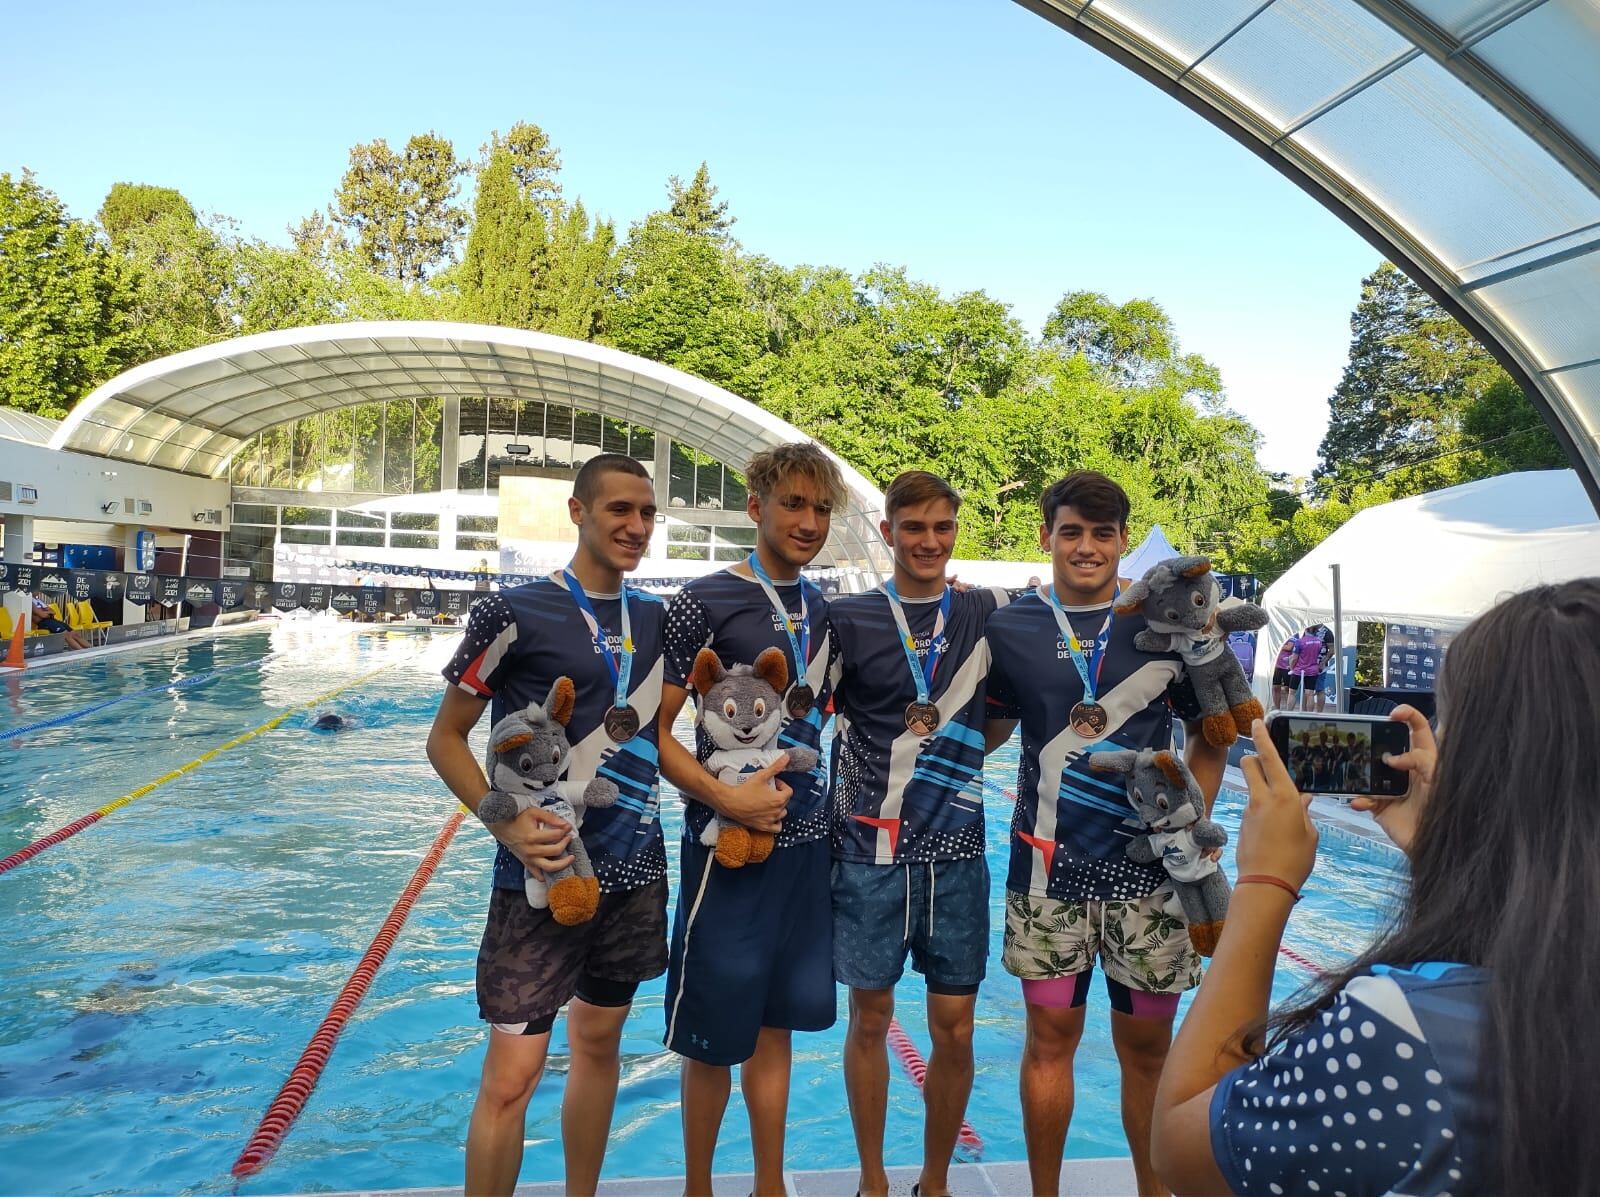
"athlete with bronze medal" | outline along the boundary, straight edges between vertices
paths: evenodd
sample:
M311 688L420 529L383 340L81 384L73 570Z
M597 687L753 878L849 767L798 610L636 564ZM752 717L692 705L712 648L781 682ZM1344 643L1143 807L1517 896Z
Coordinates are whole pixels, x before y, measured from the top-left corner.
M783 697L786 713L793 719L803 718L810 713L815 703L815 690L805 682L806 667L809 660L811 623L805 588L806 584L803 578L796 580L800 590L799 638L796 637L795 618L789 614L776 590L771 578L761 564L756 553L752 551L747 560L750 571L762 588L782 624L790 645L794 662L793 684Z
M919 660L914 639L893 581L889 580L883 587L900 634L901 645L905 653L917 691L917 699L906 707L904 718L906 729L921 737L931 735L942 723L940 710L930 697L934 676L946 646L946 625L951 605L951 588L946 585L941 596L938 613L926 657Z
M1083 698L1069 711L1068 724L1074 733L1086 740L1097 740L1107 730L1109 719L1107 711L1097 700L1097 687L1111 631L1115 603L1120 594L1120 582L1115 586L1111 607L1107 610L1104 622L1092 646L1086 649L1080 642L1063 607L1057 598L1053 582L1038 589L1050 607L1073 664L1082 680Z
M612 653L605 632L583 587L569 566L562 571L567 587L591 631L596 647L606 664L614 685L614 704L604 714L602 724L606 734L613 742L620 744L631 740L640 730L640 715L627 701L634 647L632 639L627 586L622 584L620 599L621 644L619 653Z

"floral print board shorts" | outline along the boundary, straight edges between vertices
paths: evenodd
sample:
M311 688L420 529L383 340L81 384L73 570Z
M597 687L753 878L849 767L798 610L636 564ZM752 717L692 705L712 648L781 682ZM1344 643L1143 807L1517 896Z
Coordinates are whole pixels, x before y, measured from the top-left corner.
M1168 885L1148 897L1128 900L1062 900L1008 892L1002 962L1007 971L1024 980L1051 980L1091 970L1099 959L1108 978L1140 992L1154 994L1180 994L1200 984L1202 973L1200 958L1193 950L1178 900Z

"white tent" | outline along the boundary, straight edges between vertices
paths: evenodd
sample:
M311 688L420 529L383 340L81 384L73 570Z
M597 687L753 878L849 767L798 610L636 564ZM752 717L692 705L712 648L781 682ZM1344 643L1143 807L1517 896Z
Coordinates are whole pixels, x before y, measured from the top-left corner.
M1506 474L1362 510L1288 570L1261 597L1271 622L1260 633L1254 680L1255 691L1265 702L1278 647L1308 624L1333 624L1332 563L1341 566L1343 644L1354 645L1357 622L1402 622L1456 631L1504 596L1541 583L1600 574L1600 522L1580 480L1572 470Z
M1156 524L1142 542L1123 557L1120 569L1123 577L1134 579L1141 578L1150 567L1164 560L1180 555L1179 551L1171 545L1160 525Z

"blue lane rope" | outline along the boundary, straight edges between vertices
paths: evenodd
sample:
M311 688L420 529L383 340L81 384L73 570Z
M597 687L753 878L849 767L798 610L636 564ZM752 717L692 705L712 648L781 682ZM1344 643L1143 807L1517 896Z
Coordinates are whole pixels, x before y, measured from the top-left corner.
M224 673L257 665L266 660L266 656L252 660L220 667L177 681L150 687L88 705L49 719L11 729L0 729L0 740L10 740L40 731L66 724L117 704L153 694L184 689L204 683Z

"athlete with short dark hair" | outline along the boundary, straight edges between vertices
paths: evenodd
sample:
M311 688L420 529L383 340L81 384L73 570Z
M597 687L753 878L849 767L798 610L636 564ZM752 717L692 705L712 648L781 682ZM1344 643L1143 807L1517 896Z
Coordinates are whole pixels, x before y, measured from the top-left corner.
M487 920L478 956L477 993L480 1017L490 1024L486 1057L466 1143L466 1192L511 1194L520 1171L527 1105L543 1071L553 1021L565 1006L571 1057L561 1106L567 1193L594 1194L598 1182L618 1085L620 1036L637 984L666 970L666 860L658 815L657 736L665 610L659 598L626 588L623 576L638 565L654 528L655 489L638 461L603 453L580 469L568 507L579 541L568 570L481 598L473 605L461 645L443 671L449 684L427 740L428 758L452 792L474 813L491 789L467 736L491 703L494 720L547 700L557 677L571 678L577 696L565 729L571 748L565 780L580 783L601 775L619 789L615 805L587 811L578 830L537 806L487 828L498 841ZM569 843L579 833L600 885L600 909L589 921L567 926L528 903L524 870L558 871L572 862Z
M1188 718L1199 718L1177 653L1147 653L1133 646L1143 615L1113 615L1120 559L1127 547L1129 502L1121 487L1100 473L1079 470L1054 484L1041 497L1040 547L1052 555L1052 579L1034 593L994 613L986 627L991 657L989 742L1003 739L1020 719L1023 749L1012 828L1003 965L1022 980L1027 1026L1020 1081L1023 1122L1033 1194L1056 1194L1073 1102L1073 1057L1082 1032L1090 980L1097 958L1105 968L1113 1038L1121 1070L1123 1119L1140 1193L1162 1192L1150 1161L1150 1127L1155 1093L1180 995L1199 982L1201 971L1162 864L1136 865L1125 854L1134 833L1122 780L1090 771L1086 756L1097 749L1171 748L1174 701ZM1210 807L1221 781L1227 751L1208 746L1196 723L1189 723L1185 755Z

